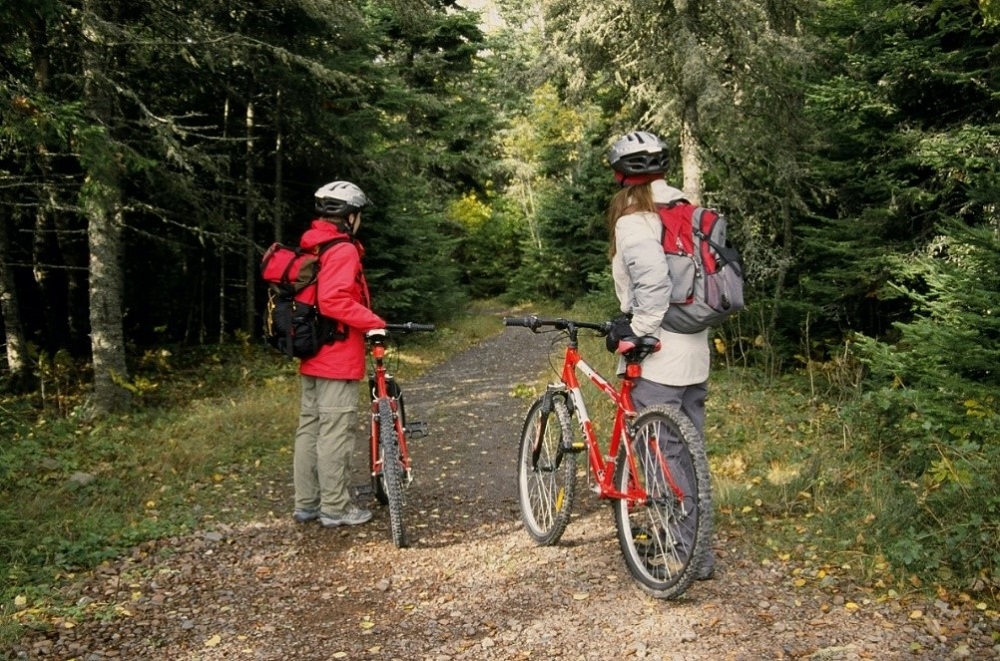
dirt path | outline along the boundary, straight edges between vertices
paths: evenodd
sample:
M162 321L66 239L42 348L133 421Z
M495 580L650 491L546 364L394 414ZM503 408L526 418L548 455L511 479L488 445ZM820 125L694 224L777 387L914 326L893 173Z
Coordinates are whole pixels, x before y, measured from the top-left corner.
M291 485L275 484L267 495L275 514L234 528L221 527L194 536L149 543L121 562L104 567L80 588L80 603L101 602L114 617L85 620L26 638L14 658L35 659L301 660L366 659L464 660L637 658L670 660L853 659L1000 659L987 623L941 601L917 611L834 582L822 588L799 587L787 567L754 561L741 539L716 538L717 579L695 584L681 602L660 602L634 588L618 550L610 509L585 492L579 499L575 517L558 547L536 548L520 529L514 485L514 456L526 401L511 396L514 385L531 382L544 365L549 341L520 329L511 329L404 385L409 417L429 422L431 434L413 444L416 480L410 491L407 522L412 548L396 549L389 541L387 511L376 506L373 523L344 531L294 524L287 514Z

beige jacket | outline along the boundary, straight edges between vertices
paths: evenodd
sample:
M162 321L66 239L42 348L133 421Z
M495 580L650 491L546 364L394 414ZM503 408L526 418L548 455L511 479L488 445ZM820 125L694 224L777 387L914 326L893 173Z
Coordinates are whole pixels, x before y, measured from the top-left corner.
M616 292L622 312L634 314L631 325L637 335L655 335L661 340L662 350L647 357L642 364L644 378L664 385L685 386L705 382L709 377L710 356L707 330L692 334L680 334L664 330L660 325L669 306L671 283L661 241L662 225L656 213L638 213L624 216L617 221L615 234L616 253L612 261L612 271ZM654 202L667 203L684 197L683 192L670 186L663 179L651 182ZM625 368L620 363L619 373Z

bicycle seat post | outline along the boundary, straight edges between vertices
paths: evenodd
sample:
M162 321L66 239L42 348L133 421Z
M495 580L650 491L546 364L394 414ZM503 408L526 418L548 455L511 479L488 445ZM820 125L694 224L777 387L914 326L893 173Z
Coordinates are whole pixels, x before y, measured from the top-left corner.
M383 336L379 337L368 338L371 344L371 355L377 364L381 364L385 356L386 350L386 338Z

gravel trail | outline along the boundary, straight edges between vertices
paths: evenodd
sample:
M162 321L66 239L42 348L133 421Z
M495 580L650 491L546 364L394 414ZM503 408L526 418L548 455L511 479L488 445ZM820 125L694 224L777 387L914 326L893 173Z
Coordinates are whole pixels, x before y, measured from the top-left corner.
M403 385L408 417L428 422L430 435L412 442L415 481L409 490L406 518L411 548L395 549L388 534L388 513L371 500L376 518L364 527L332 530L293 523L288 514L291 484L275 484L261 496L272 501L273 514L232 527L221 526L190 536L147 543L116 563L105 564L78 586L81 604L101 602L114 617L86 618L26 637L10 655L17 659L316 660L348 659L467 660L554 659L760 660L765 659L997 659L1000 653L991 636L997 625L969 608L943 602L904 606L837 581L797 583L788 566L757 562L744 541L722 530L716 537L716 580L696 583L679 602L653 600L634 586L619 552L610 508L584 489L578 496L574 519L557 547L537 548L521 529L514 485L516 446L527 401L511 394L516 384L531 383L545 366L551 336L534 336L524 329L509 329Z

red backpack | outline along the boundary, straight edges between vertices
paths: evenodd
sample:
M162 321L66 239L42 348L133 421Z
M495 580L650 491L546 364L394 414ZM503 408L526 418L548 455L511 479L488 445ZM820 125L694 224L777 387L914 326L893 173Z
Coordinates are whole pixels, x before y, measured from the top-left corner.
M726 218L715 210L699 207L682 200L677 202L657 206L657 211L663 225L662 245L667 258L672 286L670 307L662 323L663 327L674 332L691 333L719 325L729 317L744 308L743 287L743 265L739 252L727 244Z
M317 306L319 261L320 255L331 246L350 239L340 238L321 244L311 251L276 243L272 244L262 258L261 269L262 278L268 285L267 300L263 319L265 340L273 347L290 357L307 358L316 354L322 345L329 344L347 337L347 326L320 314Z

